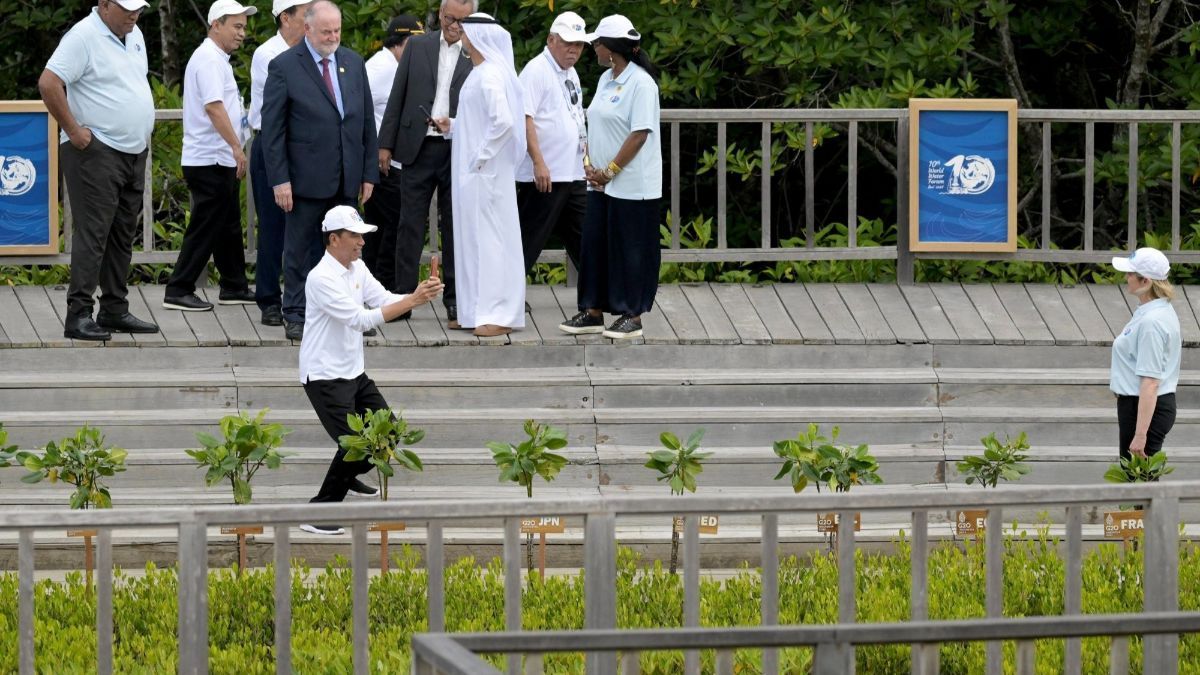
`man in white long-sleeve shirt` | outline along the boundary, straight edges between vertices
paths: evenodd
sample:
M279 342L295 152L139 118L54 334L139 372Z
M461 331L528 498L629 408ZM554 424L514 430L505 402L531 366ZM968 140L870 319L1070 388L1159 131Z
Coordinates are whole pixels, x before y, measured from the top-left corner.
M441 293L443 286L438 278L432 277L419 284L412 294L399 295L389 292L371 274L360 258L364 242L363 235L376 231L376 226L366 224L353 206L338 206L328 211L321 225L326 249L324 256L306 277L305 329L299 352L300 380L324 428L336 443L340 436L352 433L346 419L348 413L360 414L389 407L375 384L365 373L363 340L362 333L434 299ZM377 493L377 489L364 484L357 477L372 468L368 461L344 462L345 450L339 446L314 502L341 502L349 491L369 495ZM304 524L300 529L317 534L342 534L342 527L331 524Z

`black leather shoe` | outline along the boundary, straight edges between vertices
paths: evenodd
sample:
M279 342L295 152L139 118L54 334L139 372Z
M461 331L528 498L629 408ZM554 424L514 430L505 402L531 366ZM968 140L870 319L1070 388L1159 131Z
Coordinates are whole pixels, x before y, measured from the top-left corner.
M218 304L225 305L248 304L255 304L255 293L247 288L246 289L232 290L222 289L219 294Z
M262 313L261 324L268 326L284 326L284 320L281 307L277 305L273 305L262 309Z
M448 321L457 321L457 308L454 304L446 306Z
M162 304L163 308L184 311L212 311L213 305L199 298L195 293L179 296L166 296Z
M92 341L106 341L111 339L111 333L100 326L89 316L68 316L65 321L64 336L72 339Z
M300 341L303 337L304 327L304 322L285 322L285 337L290 340Z
M97 324L112 331L143 334L150 334L159 332L159 327L155 324L140 319L128 312L120 315L108 314L100 311L97 318Z
M364 337L375 337L379 334L376 328L371 328L366 331L362 332Z

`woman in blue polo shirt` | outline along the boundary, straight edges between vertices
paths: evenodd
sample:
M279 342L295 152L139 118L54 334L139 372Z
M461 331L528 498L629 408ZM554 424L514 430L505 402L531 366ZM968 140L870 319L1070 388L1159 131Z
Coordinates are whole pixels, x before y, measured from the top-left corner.
M1162 449L1164 440L1174 423L1176 415L1175 393L1180 371L1181 337L1178 318L1171 304L1173 289L1168 280L1169 262L1161 252L1152 248L1140 248L1128 257L1115 257L1112 261L1114 268L1125 273L1127 292L1139 298L1139 305L1131 319L1113 343L1110 388L1117 396L1120 456L1155 454Z
M600 333L615 340L642 336L641 315L651 309L656 294L661 256L659 244L659 204L662 188L662 161L659 126L660 107L657 71L640 46L641 36L626 17L614 14L601 20L595 32L587 35L601 65L609 68L600 78L595 95L587 111L588 127L585 173L590 187L581 241L577 315L559 325L562 331L573 334ZM603 311L618 316L606 330Z

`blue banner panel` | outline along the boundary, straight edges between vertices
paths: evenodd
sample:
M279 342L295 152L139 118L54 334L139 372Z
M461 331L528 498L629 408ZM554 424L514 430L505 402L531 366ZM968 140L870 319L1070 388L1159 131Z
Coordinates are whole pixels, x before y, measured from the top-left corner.
M44 112L8 112L0 115L0 246L49 246L52 240L52 227L57 227L51 221L49 122L49 115Z
M919 114L918 162L915 180L918 193L919 242L1002 244L1009 240L1009 120L1006 111L974 110L922 110Z

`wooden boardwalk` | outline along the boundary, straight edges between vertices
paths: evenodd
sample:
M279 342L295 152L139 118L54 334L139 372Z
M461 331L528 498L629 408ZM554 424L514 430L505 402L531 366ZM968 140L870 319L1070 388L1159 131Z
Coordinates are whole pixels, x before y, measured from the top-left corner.
M634 342L665 345L886 344L1109 345L1129 318L1135 301L1116 285L1061 286L1026 284L924 284L912 285L839 283L759 285L725 284L661 285L653 312L643 316L645 337ZM111 343L89 343L63 338L66 288L62 286L4 286L0 288L0 348L134 346L288 346L282 327L262 326L256 306L218 306L214 312L182 312L162 309L163 286L130 287L131 312L159 323L162 333L150 335L115 334ZM440 305L420 307L409 321L386 324L367 344L392 346L487 345L558 346L612 342L597 335L575 337L560 332L556 325L575 312L575 291L568 287L530 286L526 294L530 308L525 329L501 338L477 338L465 331L446 330L444 309ZM1185 346L1200 346L1200 288L1180 287L1174 304L1180 319ZM198 293L215 302L216 289L202 289Z

